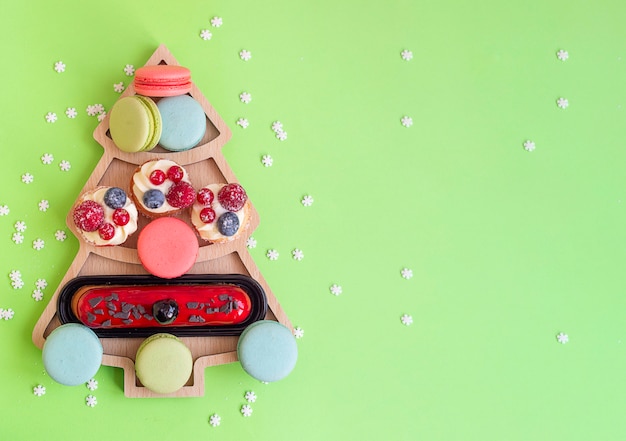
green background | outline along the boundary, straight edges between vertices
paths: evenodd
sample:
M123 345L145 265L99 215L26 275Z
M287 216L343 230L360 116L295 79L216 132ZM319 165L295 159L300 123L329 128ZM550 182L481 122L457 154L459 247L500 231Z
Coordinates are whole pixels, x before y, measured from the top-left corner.
M0 28L4 60L0 134L0 205L8 204L11 213L0 218L0 271L7 275L0 291L0 307L14 309L14 319L0 322L0 406L2 439L180 439L339 440L352 439L459 440L622 440L626 438L624 319L626 273L624 108L626 96L626 6L620 1L355 1L175 1L170 7L157 2L112 0L99 2L11 2L3 5ZM122 72L126 63L140 67L160 44L165 44L234 132L222 151L261 215L253 257L294 325L304 328L296 370L284 381L263 386L245 374L238 363L207 369L205 397L184 399L128 399L122 393L122 370L103 366L98 373L97 407L85 406L86 387L62 387L46 376L31 337L33 327L78 250L78 240L56 241L53 237L103 151L91 136L98 121L84 112L88 105L102 103L108 110L118 97L112 84L131 80ZM249 389L258 395L251 418L242 417L239 410ZM43 302L35 302L30 296L38 277L48 281ZM289 138L280 143L269 128L275 119L283 122ZM24 244L10 240L17 220L27 222ZM22 272L25 288L13 290L8 275L15 268ZM259 162L263 154L273 155L274 166L266 168ZM207 424L213 412L223 417L219 428ZM280 258L272 262L264 255L269 248L279 250ZM40 236L46 248L35 252L30 243ZM526 152L522 145L529 138L537 144L535 152ZM243 90L253 94L250 105L238 101ZM43 115L56 111L59 121L48 125ZM328 291L333 282L344 288L337 298ZM299 200L310 193L316 202L304 208ZM31 392L38 383L48 388L41 398ZM411 313L415 323L404 327L399 317ZM404 114L414 118L410 129L399 124ZM306 256L300 263L290 257L296 247ZM32 185L19 181L25 171L35 176ZM555 106L559 96L570 100L567 110ZM60 75L52 67L60 59L68 66ZM66 107L77 107L77 119L64 116ZM252 51L251 61L238 59L242 48ZM556 59L558 49L570 51L567 62ZM214 33L210 42L198 37L203 28ZM235 124L241 116L251 121L245 131ZM51 202L45 214L36 206L42 198ZM58 170L61 159L72 163L68 173ZM404 266L414 271L409 281L399 275ZM210 27L213 16L223 17L223 27ZM43 153L54 154L53 164L41 164ZM569 344L557 343L558 332L569 334ZM404 48L414 52L408 63L399 56Z

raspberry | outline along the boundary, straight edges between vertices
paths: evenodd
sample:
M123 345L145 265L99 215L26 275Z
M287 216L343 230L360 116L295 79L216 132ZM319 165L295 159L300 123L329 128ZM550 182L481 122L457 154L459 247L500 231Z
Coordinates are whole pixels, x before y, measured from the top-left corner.
M203 188L198 191L197 198L198 203L199 203L204 206L210 206L214 199L214 195L212 191L207 188Z
M130 217L129 213L125 209L121 208L117 208L114 212L112 216L113 221L116 225L123 226L129 223Z
M73 219L77 227L83 231L92 232L98 230L104 222L104 211L102 206L93 200L86 200L79 204L74 210Z
M206 207L201 210L199 214L200 220L206 224L212 223L215 219L216 218L216 214L214 210L210 207Z
M149 177L150 182L155 185L159 185L163 183L164 182L166 178L166 173L161 170L156 170L152 171Z
M109 240L113 238L115 234L115 228L112 224L108 223L103 223L98 230L98 232L100 236L103 240Z
M223 207L227 210L233 212L240 210L244 205L248 199L247 195L245 191L241 185L235 183L231 183L226 185L219 190L218 195L218 200Z
M175 183L179 182L183 179L184 175L184 171L183 170L180 166L174 165L169 168L167 172L167 177Z
M178 208L184 208L188 207L193 204L193 203L196 198L196 194L194 188L188 183L184 181L180 181L172 185L168 191L166 195L166 199L169 204L173 207Z

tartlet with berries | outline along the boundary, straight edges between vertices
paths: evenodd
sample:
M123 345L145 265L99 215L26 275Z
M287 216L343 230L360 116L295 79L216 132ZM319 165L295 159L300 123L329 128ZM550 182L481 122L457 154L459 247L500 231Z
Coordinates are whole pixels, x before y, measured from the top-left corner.
M144 163L137 168L131 179L130 186L131 190L130 194L140 213L151 218L155 218L172 215L192 205L196 197L196 193L190 181L187 171L181 166L173 161L165 159L154 159Z
M236 183L225 184L220 183L207 185L198 190L196 198L191 208L191 221L198 234L202 239L211 243L220 243L235 240L248 226L251 208L251 204L245 191L241 185Z
M113 246L123 244L137 229L138 212L134 203L127 195L124 190L118 187L101 186L83 194L73 208L73 216L74 224L85 241L96 246Z

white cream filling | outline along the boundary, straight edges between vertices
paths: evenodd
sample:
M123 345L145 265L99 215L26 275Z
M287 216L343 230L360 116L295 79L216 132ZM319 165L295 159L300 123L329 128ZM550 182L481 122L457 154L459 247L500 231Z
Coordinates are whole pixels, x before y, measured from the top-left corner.
M170 205L166 199L160 207L155 209L147 207L143 201L143 197L146 192L151 189L159 189L165 196L174 182L166 178L162 184L156 185L150 181L150 176L153 171L160 170L167 174L168 169L173 166L181 166L173 161L162 159L158 160L150 161L143 164L138 172L133 175L133 185L132 190L142 208L149 212L158 214L180 209ZM182 180L191 184L186 170L182 167L183 171L183 176Z
M239 230L232 236L225 236L218 231L217 221L221 215L228 211L219 203L217 196L220 189L227 184L211 184L204 187L212 191L214 195L214 200L210 206L215 212L216 216L214 221L210 223L204 223L200 218L200 213L206 206L201 204L196 200L192 206L191 215L191 221L201 237L207 240L215 240L227 238L232 239L245 227L244 223L246 204L241 210L234 212L237 216L239 220Z
M81 201L93 200L102 206L104 211L104 222L114 225L115 234L111 240L105 240L100 237L98 230L91 232L80 230L85 239L99 246L110 245L118 245L125 242L127 238L137 230L137 222L138 214L136 206L128 196L123 207L128 213L130 218L128 223L124 226L120 226L114 223L113 218L114 209L107 206L104 202L104 196L106 192L110 187L101 187L90 193L84 195Z

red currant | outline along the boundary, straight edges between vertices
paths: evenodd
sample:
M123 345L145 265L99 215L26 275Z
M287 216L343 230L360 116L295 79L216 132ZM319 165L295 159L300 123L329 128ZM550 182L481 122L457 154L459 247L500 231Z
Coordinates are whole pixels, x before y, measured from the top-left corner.
M183 171L182 167L175 165L169 168L167 172L167 177L175 183L179 182L183 179L184 175L184 171Z
M149 177L150 182L155 185L159 185L163 183L164 182L166 178L166 173L161 170L153 170Z
M127 210L126 210L122 208L117 208L113 213L112 218L114 223L119 226L125 226L130 220L130 216Z
M214 199L214 194L210 189L206 188L203 188L198 191L197 196L197 202L204 206L210 206Z
M109 240L113 238L115 234L115 228L112 224L108 223L104 223L98 230L99 236L104 240Z
M104 209L100 204L92 200L86 200L79 204L75 209L73 215L73 219L77 227L83 231L92 232L98 230L104 222Z
M211 208L210 207L206 207L201 210L199 214L200 220L206 224L214 222L216 215L215 211Z
M218 200L223 207L228 211L235 212L241 209L245 204L248 198L246 193L242 186L236 183L232 183L226 185L219 190L218 195Z

